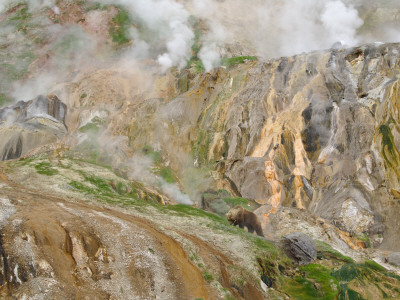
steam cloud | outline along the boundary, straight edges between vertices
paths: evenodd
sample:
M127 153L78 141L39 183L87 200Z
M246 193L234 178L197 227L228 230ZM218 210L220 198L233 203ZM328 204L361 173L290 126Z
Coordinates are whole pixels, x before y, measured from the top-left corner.
M190 14L181 4L173 0L137 0L133 1L129 0L104 0L101 2L109 4L117 4L122 5L128 9L131 15L141 20L152 31L160 34L160 39L165 41L165 51L159 54L157 60L164 71L173 66L177 66L182 69L186 64L191 55L191 48L193 41L194 35L193 31L190 27L188 22ZM138 43L143 47L143 41Z
M218 36L218 41L244 46L249 49L246 53L237 54L256 55L268 58L297 54L303 52L328 48L338 41L343 41L348 45L356 45L359 41L356 31L363 23L352 3L338 0L304 0L300 1L294 0L286 0L282 1L274 0L258 0L250 2L242 0L221 1L202 0L200 3L207 3L207 11L213 11L212 15L203 12L201 4L194 5L200 15L208 22L212 32L212 36L217 36L216 32L229 32L224 37Z
M181 192L177 185L168 183L162 178L154 174L151 170L153 167L153 160L149 157L137 154L130 158L128 163L131 167L128 169L132 170L128 176L132 179L153 186L158 186L163 193L178 203L190 205L194 202L189 198L189 196Z
M202 31L200 39L201 48L198 55L207 71L219 65L222 56L253 55L269 58L291 55L309 51L329 48L336 42L340 41L349 47L365 41L371 41L371 37L360 36L356 31L362 26L363 22L356 7L360 7L367 0L255 0L250 2L246 0L231 0L227 1L213 0L100 0L104 4L120 5L127 9L132 19L140 22L153 35L150 40L141 38L137 28L130 28L130 34L133 39L133 44L124 56L132 59L153 58L160 64L162 73L174 66L181 68L185 67L192 54L192 48L195 36L194 29L189 22L191 18L201 20L207 29ZM55 0L28 0L29 8L32 10L45 7L49 7L55 12L59 11ZM395 28L387 28L384 38L390 42L400 38L399 30ZM9 7L13 0L7 0L0 5L0 10ZM86 49L82 55L90 56ZM52 25L49 29L58 27ZM77 67L81 64L78 60ZM85 45L91 45L85 41Z
M13 96L17 99L32 99L38 94L45 94L59 82L74 81L74 74L83 74L89 70L111 65L115 66L118 61L128 69L137 67L137 60L151 58L158 62L162 73L174 66L181 68L185 67L192 55L195 33L191 20L195 19L201 22L201 34L198 41L200 46L198 56L207 71L219 65L223 56L253 55L270 58L329 48L338 40L349 46L363 42L373 40L373 36L362 36L357 30L364 24L357 9L367 1L365 0L181 0L99 0L103 4L122 5L129 13L131 18L145 27L148 37L144 38L138 28L131 26L128 30L133 41L131 46L119 51L117 59L114 52L107 56L97 48L102 44L95 35L91 34L83 26L67 24L54 24L43 14L39 23L41 27L35 33L40 38L40 30L51 41L40 50L39 57L52 52L49 61L42 63L32 62L36 67L33 78L26 77L20 82L15 83ZM136 155L129 159L131 169L130 178L158 187L164 193L179 203L192 204L190 197L181 192L176 185L168 183L151 171L153 164L152 160L144 156ZM18 43L8 43L7 52L19 51L18 45L33 42L16 28L9 25L0 29L0 41L18 41ZM33 11L47 7L51 8L57 15L60 11L55 0L28 0L29 10ZM108 142L101 146L106 149L121 161L126 161L125 152L113 149L124 141L109 142L110 138L103 138ZM385 28L386 35L382 37L392 42L400 39L399 30L394 27ZM15 0L0 0L0 21L8 8L19 2ZM97 17L89 14L86 23ZM2 87L0 73L0 92Z

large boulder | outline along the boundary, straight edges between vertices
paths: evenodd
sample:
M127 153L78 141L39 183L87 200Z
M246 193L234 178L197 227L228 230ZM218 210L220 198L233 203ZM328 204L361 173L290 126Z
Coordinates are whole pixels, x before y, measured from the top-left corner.
M314 241L310 237L305 234L301 232L294 232L284 237L282 241L282 245L283 249L290 259L291 259L295 262L301 265L310 263L316 259L317 255L316 245Z
M388 263L397 267L400 267L400 252L395 252L391 254L386 257L385 261Z

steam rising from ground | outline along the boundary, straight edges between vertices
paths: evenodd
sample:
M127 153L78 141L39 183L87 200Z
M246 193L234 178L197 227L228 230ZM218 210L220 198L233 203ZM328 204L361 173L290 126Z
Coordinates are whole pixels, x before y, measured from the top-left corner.
M0 28L0 56L4 50L19 55L20 45L27 45L35 50L35 60L29 64L28 75L14 85L14 95L16 99L32 99L38 94L45 94L59 82L72 82L87 72L105 67L116 66L131 70L140 67L139 60L150 58L157 62L162 73L171 67L184 68L192 57L197 55L207 71L219 65L222 58L243 55L253 55L270 58L329 48L336 42L341 41L348 46L375 39L373 34L367 37L359 32L359 28L364 24L360 16L360 5L368 6L372 0L198 0L98 0L103 4L120 6L128 12L132 22L129 26L128 33L132 41L112 48L110 39L105 43L99 36L88 30L88 23L102 14L98 11L86 12L84 21L66 22L57 24L49 19L44 8L48 7L57 15L60 11L59 5L79 2L67 0L28 0L29 8L39 25L28 34L22 32L32 25L22 18L20 24L13 23ZM180 203L191 204L191 199L180 191L177 185L170 184L151 171L153 164L152 160L145 156L135 155L129 161L131 168L131 178L157 187L172 199ZM0 0L0 23L5 14L6 9L19 2L15 0ZM394 26L387 31L386 38L391 41L400 40L400 30ZM24 57L19 61L5 62L11 70L19 70L19 64L24 65ZM120 142L112 143L106 138L107 144L101 146L116 155L119 151L111 149ZM32 37L45 40L41 49L32 42ZM109 14L115 13L106 23L116 16L118 9L107 9ZM91 99L89 92L78 96L84 98ZM0 96L4 92L0 73ZM147 80L148 74L141 70L149 85L152 79ZM120 151L121 161L125 161L124 151ZM101 25L97 19L95 29ZM137 91L147 85L143 84Z
M157 60L164 71L173 66L184 68L191 55L191 48L194 36L193 30L190 27L188 22L190 14L181 4L173 0L103 0L104 3L122 5L127 8L131 15L140 20L164 42L164 50L158 55ZM138 43L143 49L143 40ZM137 47L133 49L140 54Z
M224 40L219 37L218 42L236 43L253 50L253 54L246 49L244 54L261 56L267 58L291 55L313 50L328 48L337 41L343 41L348 45L355 45L360 41L355 32L363 23L358 15L358 11L349 3L338 0L304 0L300 1L294 0L260 0L252 1L236 0L224 1L202 0L193 6L202 17L206 19L210 25L212 36L218 36L217 32L228 32ZM200 3L207 3L205 6Z
M128 11L132 19L144 26L151 37L144 38L139 32L137 26L130 26L130 36L134 40L124 56L132 59L153 58L159 63L162 72L173 66L184 68L193 54L192 47L195 42L195 29L189 20L199 20L205 24L200 37L200 48L197 54L207 71L219 65L222 56L253 55L269 58L296 54L309 51L329 48L336 42L341 41L349 47L367 40L356 31L364 24L356 7L360 10L361 5L370 5L370 0L252 0L231 0L227 1L215 0L99 0L104 4L122 6ZM57 0L28 0L30 10L48 7L58 12ZM400 35L396 28L389 28L386 38L393 42ZM88 57L92 55L86 49L82 51L77 49L75 55L80 53ZM0 4L0 9L17 2L10 0ZM49 31L61 30L52 24ZM90 48L91 42L83 41ZM81 62L77 60L76 65L80 66Z
M154 164L153 160L150 157L136 154L130 158L128 164L131 167L128 169L132 170L129 174L130 179L136 180L143 183L158 187L163 193L178 203L190 205L194 202L189 198L189 196L181 192L177 185L168 183L162 178L154 174L151 169L153 168Z

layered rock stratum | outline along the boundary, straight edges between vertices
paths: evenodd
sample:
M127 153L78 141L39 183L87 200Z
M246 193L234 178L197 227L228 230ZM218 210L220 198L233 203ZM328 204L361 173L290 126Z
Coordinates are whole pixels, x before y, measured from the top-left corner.
M153 59L134 61L127 55L114 58L136 40L124 40L121 22L124 10L117 6L91 6L91 2L59 1L58 11L46 9L33 14L23 2L0 15L0 22L22 22L14 44L5 42L0 52L6 58L13 48L24 64L8 63L0 91L1 98L8 92L6 77L26 63L30 70L19 82L21 90L35 91L31 81L40 70L57 67L66 73L58 83L47 87L45 95L32 94L28 100L4 103L0 109L0 297L7 299L367 299L400 298L400 271L398 267L400 195L400 98L399 93L400 43L372 43L354 47L336 46L330 49L273 59L250 56L225 58L224 65L204 72L195 56L187 66L180 69L173 67L163 73ZM77 24L79 35L82 31L97 36L98 47L88 59L101 63L61 66L61 55L69 56L70 50L42 36L47 22L64 25ZM260 219L264 236L258 237L228 223L224 215L237 204L251 211ZM374 7L372 22L381 22L380 15L394 23L397 14ZM253 50L225 44L227 54L248 54ZM20 54L27 41L40 44L32 54ZM111 51L114 64L100 60ZM201 21L194 23L201 32L208 30ZM290 237L292 252L282 246ZM37 84L46 83L42 73ZM152 50L163 47L155 43ZM79 50L82 44L71 44Z

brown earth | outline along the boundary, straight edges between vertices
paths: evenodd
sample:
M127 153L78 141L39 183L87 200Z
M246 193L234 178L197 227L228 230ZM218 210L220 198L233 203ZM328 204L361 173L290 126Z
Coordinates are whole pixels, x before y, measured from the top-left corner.
M108 209L104 209L88 204L77 202L67 202L62 199L34 192L7 180L5 175L1 174L1 183L6 182L12 189L0 189L0 198L8 200L15 208L12 220L2 231L2 255L4 266L8 265L13 278L10 283L2 287L1 294L21 297L33 287L29 284L20 285L39 278L35 285L45 286L47 281L51 280L55 283L42 295L53 298L82 298L95 296L101 299L107 299L111 296L124 299L124 294L134 298L148 299L162 294L165 299L190 299L194 298L213 299L213 292L203 278L200 270L191 263L181 245L169 236L155 228L149 221ZM17 253L10 262L5 253ZM22 251L29 251L25 257L21 256ZM40 262L35 260L35 256L41 256ZM27 259L31 255L31 260Z

